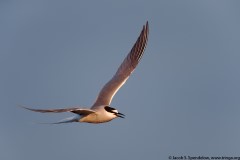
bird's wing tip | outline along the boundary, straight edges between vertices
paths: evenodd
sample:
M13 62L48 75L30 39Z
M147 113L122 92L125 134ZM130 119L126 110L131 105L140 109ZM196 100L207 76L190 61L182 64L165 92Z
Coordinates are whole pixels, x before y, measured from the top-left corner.
M30 110L31 109L23 105L18 104L15 106L22 108Z
M148 28L149 27L149 23L147 19L145 26L144 24L144 27Z

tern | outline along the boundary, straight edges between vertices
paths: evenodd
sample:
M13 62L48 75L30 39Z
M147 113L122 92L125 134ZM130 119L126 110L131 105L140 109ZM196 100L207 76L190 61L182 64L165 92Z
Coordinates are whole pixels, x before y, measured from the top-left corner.
M123 118L125 115L121 113L116 109L110 106L112 99L116 93L122 86L127 80L131 74L137 66L144 53L147 43L148 39L148 35L149 29L148 22L146 22L137 40L131 50L121 64L118 69L114 76L106 83L99 93L96 100L90 109L78 107L74 107L61 109L34 109L23 106L20 106L28 110L36 112L47 113L51 112L54 113L71 112L75 114L75 116L64 119L58 122L52 123L51 124L69 123L74 122L100 123L108 122L118 117Z

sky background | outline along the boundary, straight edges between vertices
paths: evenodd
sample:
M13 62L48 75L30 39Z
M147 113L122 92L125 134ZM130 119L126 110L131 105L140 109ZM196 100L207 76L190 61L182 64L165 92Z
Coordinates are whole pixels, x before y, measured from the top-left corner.
M0 117L0 160L37 160L50 159L54 160L77 159L114 159L118 160L129 159L143 160L150 159L166 159L170 156L240 156L240 97L240 1L204 0L199 1L185 0L177 1L161 0L131 0L114 1L106 0L99 1L85 0L56 1L16 0L1 0L0 5L0 104L1 108ZM133 74L115 96L111 105L126 115L126 119L116 119L108 123L96 125L92 124L76 123L57 125L40 125L33 122L53 122L73 115L69 113L57 114L44 114L31 112L17 107L18 104L24 105L35 108L61 108L75 106L90 107L94 101L100 89L113 75L135 42L143 26L148 19L150 28L148 45L142 60Z

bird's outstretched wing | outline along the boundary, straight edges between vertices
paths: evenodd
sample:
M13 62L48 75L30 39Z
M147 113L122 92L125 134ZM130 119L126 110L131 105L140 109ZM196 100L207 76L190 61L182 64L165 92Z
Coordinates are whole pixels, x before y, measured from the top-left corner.
M105 85L100 92L95 102L92 107L92 109L97 108L102 105L110 105L112 99L116 93L126 81L134 70L139 62L144 52L145 48L147 44L149 28L148 26L148 22L144 25L139 37L138 38L130 52L124 60L120 66L115 74L109 82L105 84Z
M31 111L45 113L59 113L66 112L70 112L80 115L89 115L87 114L95 113L95 111L88 109L84 109L76 107L69 108L59 109L34 109L23 106L19 106L21 107Z

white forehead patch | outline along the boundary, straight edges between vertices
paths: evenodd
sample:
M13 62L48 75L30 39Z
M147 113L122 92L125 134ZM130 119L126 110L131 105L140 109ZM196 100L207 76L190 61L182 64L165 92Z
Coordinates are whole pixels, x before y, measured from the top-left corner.
M116 110L111 110L116 113L117 113L119 112L115 109Z

